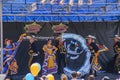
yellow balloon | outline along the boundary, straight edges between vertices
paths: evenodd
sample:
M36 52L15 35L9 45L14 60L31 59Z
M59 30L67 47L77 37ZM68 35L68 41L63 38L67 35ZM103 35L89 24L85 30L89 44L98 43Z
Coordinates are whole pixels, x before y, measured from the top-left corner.
M40 64L36 63L33 63L30 68L30 70L33 76L36 77L40 71Z
M54 76L52 74L48 74L47 77L48 80L54 80Z

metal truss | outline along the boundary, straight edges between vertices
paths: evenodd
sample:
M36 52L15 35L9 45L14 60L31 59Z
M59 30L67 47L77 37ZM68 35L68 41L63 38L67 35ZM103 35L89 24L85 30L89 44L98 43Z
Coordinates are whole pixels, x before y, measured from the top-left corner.
M34 21L41 22L48 22L52 21L59 22L66 22L70 21L74 22L89 21L117 21L119 20L120 12L120 3L119 3L115 0L109 0L109 2L101 2L104 0L99 0L99 2L96 0L95 0L92 5L87 5L87 3L85 3L81 6L80 7L76 1L73 6L69 6L67 2L62 5L60 5L57 3L55 3L52 5L48 3L47 3L43 5L39 2L35 2L37 3L37 10L33 11L31 11L31 4L34 2L30 2L8 3L3 3L3 21L6 22L12 22L16 21L21 22L30 22Z

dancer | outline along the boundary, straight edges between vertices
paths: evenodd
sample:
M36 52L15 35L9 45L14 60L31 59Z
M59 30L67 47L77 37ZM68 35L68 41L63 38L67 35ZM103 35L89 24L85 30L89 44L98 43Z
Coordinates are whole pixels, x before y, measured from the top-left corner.
M58 49L53 45L52 44L52 40L48 40L47 45L46 43L43 47L43 49L45 56L42 68L43 68L43 70L42 74L44 75L45 73L45 75L51 73L57 73L57 67L56 62L56 58L55 54Z
M33 59L33 56L38 56L40 54L38 49L37 48L36 44L35 43L35 38L31 37L29 39L30 44L29 47L29 52L28 52L30 56L29 63L28 61L28 66L29 68L31 64Z
M9 67L8 69L9 65L8 62L9 64L9 60L11 60L13 55L12 56L14 49L15 51L15 47L16 48L14 43L11 41L13 40L5 39L5 47L3 49L3 69L2 73L7 74L8 72Z
M59 74L64 72L63 71L63 70L66 65L65 60L66 50L64 46L64 43L60 37L58 40L59 41L58 48L58 54L59 52L58 57L58 72Z
M3 68L2 72L3 74L7 74L7 75L6 79L10 79L10 78L12 74L16 74L18 69L17 61L15 59L16 52L19 46L23 39L23 37L27 34L22 34L19 39L18 41L13 43L12 40L6 39L5 40L5 45L6 45L3 49Z
M95 41L96 37L91 35L88 35L86 39L87 39L87 45L91 52L91 55L90 62L92 62L92 60L95 55L95 52L96 54L99 49L98 45L95 43Z
M86 39L87 39L87 43L89 50L90 48L91 54L91 59L90 60L92 68L92 75L94 73L94 69L96 71L101 69L101 67L98 62L98 57L101 52L105 51L109 50L108 49L105 45L101 46L98 44L97 45L95 41L96 37L95 36L89 35L88 35Z
M120 38L117 34L116 36L115 34L114 41L113 49L116 54L119 54L120 52Z
M114 58L115 66L116 71L119 71L120 71L120 37L117 35L116 34L114 38L114 42L113 49L115 53L116 53ZM118 73L120 72L117 72Z

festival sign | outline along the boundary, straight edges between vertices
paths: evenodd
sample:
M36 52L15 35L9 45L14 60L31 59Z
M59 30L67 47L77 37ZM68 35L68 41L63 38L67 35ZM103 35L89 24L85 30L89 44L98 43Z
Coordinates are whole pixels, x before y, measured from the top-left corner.
M63 32L67 31L68 26L67 26L64 24L60 23L59 25L53 25L52 30L53 28L54 33L65 33Z
M34 23L26 25L25 24L24 30L25 28L26 33L38 33L42 27L43 26L41 26L35 22Z

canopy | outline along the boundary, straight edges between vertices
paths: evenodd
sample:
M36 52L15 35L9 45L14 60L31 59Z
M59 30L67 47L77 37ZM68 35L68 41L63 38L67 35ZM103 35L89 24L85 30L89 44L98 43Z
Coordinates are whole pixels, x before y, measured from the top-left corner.
M63 4L60 4L60 1L62 0L44 0L45 1L46 1L45 3L41 3L43 0L8 0L3 0L3 21L6 22L12 22L16 21L21 22L34 22L32 21L41 22L75 22L86 22L88 21L93 22L98 21L96 22L107 21L119 21L120 9L120 1L118 0L82 0L81 4L77 3L81 0L63 0L64 1ZM70 4L70 1L73 1L73 5ZM89 3L87 3L91 1L93 2ZM54 1L52 4L51 1Z

